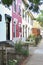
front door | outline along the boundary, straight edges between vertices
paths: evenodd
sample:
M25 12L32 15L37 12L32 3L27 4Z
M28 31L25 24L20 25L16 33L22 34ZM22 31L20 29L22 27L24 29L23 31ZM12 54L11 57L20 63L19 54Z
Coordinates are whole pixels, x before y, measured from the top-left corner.
M9 15L5 14L6 26L6 40L10 40L10 25L11 17Z
M9 40L10 40L10 22L8 23L7 21L6 26L6 39Z

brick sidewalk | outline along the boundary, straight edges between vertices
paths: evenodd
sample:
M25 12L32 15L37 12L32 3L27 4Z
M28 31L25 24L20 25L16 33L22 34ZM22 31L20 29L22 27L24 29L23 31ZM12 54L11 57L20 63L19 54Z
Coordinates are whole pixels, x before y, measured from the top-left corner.
M43 65L43 54L34 54L25 65Z
M36 47L30 48L30 49L32 56L29 58L27 60L24 64L25 65L43 65L43 39L42 39L38 46L35 48Z

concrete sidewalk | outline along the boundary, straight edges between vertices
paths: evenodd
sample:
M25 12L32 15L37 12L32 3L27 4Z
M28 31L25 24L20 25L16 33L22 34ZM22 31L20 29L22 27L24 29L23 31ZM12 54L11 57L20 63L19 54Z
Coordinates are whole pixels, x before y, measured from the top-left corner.
M33 52L31 57L30 57L28 61L27 59L27 62L23 65L43 65L43 39L42 39L38 46L35 48L35 46L33 50L30 51Z

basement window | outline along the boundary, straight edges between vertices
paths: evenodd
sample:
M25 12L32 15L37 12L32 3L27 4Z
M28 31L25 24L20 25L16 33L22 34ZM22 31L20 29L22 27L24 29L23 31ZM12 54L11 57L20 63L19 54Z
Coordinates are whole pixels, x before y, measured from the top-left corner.
M0 21L2 21L2 15L0 13Z

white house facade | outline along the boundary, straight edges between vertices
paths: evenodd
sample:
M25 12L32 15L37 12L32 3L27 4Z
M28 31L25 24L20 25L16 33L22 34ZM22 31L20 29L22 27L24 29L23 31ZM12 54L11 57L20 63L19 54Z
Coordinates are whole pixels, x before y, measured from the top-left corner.
M21 7L22 11L22 41L25 41L31 33L32 30L30 29L32 29L33 21L31 18L30 14L29 16L29 11L26 10L26 8L23 2L22 3ZM28 12L28 14L26 13Z
M0 4L0 41L12 40L12 27L11 14L12 14L10 9L6 6L4 6L1 2Z

